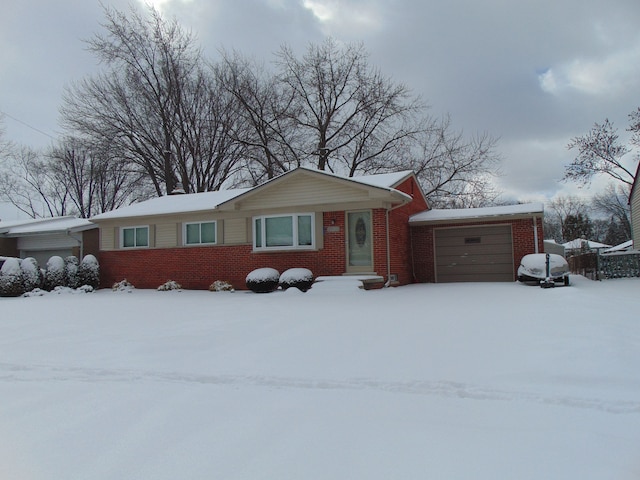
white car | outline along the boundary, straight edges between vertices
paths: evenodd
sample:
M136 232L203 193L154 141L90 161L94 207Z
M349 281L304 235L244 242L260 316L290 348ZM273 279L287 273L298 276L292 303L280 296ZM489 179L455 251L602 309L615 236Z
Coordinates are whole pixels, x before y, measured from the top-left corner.
M554 254L530 254L523 257L517 273L517 277L520 282L540 284L543 287L553 287L557 283L561 283L565 285L569 285L569 266L565 258L560 255Z

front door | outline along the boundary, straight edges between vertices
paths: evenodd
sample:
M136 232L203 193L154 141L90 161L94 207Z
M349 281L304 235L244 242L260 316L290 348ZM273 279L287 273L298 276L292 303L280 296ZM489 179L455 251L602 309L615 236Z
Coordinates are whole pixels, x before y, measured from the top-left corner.
M370 210L363 211L347 212L347 273L368 273L373 271L373 265L372 216Z

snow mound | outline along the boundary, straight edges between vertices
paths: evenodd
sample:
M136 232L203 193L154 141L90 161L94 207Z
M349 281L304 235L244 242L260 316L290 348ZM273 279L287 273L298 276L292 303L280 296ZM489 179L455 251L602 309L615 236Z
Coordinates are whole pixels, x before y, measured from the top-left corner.
M233 292L235 291L232 285L228 282L220 280L216 280L210 285L209 290L213 292L217 292L226 291Z
M131 293L135 288L132 284L125 279L121 281L114 283L112 287L112 290L118 292L124 292Z
M0 269L0 273L4 275L20 275L21 269L21 263L20 259L16 258L7 258L4 263Z
M46 295L48 293L47 291L40 288L36 288L32 290L24 293L22 297L38 297Z
M15 297L20 295L24 292L22 278L22 273L20 263L21 263L20 259L14 258L7 258L0 269L0 296L7 297Z
M182 286L177 282L172 280L168 280L168 281L161 285L156 289L159 291L180 291L182 290Z
M62 257L58 256L53 256L48 259L46 266L45 287L48 291L53 291L57 287L65 285L65 263Z
M308 281L313 279L313 273L309 269L303 268L293 268L285 271L280 277L280 282L290 282L288 283L299 281Z
M310 289L313 283L313 274L310 269L302 268L293 268L285 271L280 277L279 282L282 289L286 290L290 287L295 287L301 291L305 292Z
M43 274L41 271L35 258L31 257L24 258L21 263L22 279L25 292L28 292L43 286Z
M279 285L280 273L275 269L266 267L268 268L261 268L254 270L247 275L246 280L246 287L256 293L267 293L275 291Z
M254 270L247 275L246 280L247 282L254 281L252 282L274 281L278 281L280 277L279 272L275 269L266 267L268 268L261 268Z

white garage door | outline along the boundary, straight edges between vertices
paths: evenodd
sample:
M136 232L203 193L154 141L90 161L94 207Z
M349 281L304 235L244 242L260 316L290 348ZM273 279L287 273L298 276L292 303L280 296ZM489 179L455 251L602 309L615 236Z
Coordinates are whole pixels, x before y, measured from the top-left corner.
M69 247L69 249L44 250L34 251L30 251L28 250L20 252L22 258L31 257L35 258L40 268L46 268L47 262L52 256L59 256L64 259L68 256L72 255L72 251Z
M440 283L449 282L506 281L514 281L512 233L510 224L498 226L479 226L460 228L441 229L435 230L436 281Z

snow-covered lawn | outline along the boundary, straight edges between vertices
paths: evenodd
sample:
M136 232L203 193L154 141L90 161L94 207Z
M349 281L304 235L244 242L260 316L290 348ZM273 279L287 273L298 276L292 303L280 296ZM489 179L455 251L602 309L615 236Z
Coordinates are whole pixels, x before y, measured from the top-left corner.
M304 294L295 289L263 295L248 292L158 291L146 290L0 299L0 479L279 479L640 479L640 278L598 282L572 277L573 286L546 290L518 284L477 284L419 285L364 292L349 282L322 282Z

